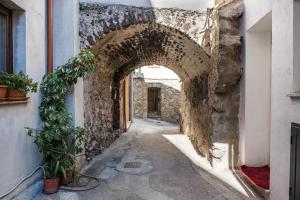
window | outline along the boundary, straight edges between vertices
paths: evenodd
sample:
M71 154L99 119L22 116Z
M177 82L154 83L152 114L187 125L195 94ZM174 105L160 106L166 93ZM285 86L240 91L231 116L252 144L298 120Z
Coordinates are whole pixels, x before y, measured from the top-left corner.
M12 24L12 15L11 11L4 7L0 5L0 71L4 72L4 71L8 72L12 72Z

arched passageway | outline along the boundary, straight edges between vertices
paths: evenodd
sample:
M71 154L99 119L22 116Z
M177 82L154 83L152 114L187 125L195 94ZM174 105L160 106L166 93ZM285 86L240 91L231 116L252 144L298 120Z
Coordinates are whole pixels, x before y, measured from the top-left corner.
M174 9L163 9L141 8L118 5L84 4L80 6L81 15L80 26L81 47L91 49L98 58L98 64L96 72L86 76L84 80L85 112L85 127L88 131L88 140L86 146L87 157L91 157L100 152L114 141L115 137L112 133L113 126L117 126L118 112L118 93L120 80L138 67L155 64L165 66L173 70L181 78L184 99L182 107L184 132L188 135L198 151L211 160L213 156L212 152L213 140L214 124L221 120L225 120L224 116L213 115L217 113L224 113L223 103L229 103L227 97L239 92L235 86L239 79L240 71L233 72L226 69L220 70L227 75L221 80L217 67L219 62L233 61L224 59L219 60L211 57L214 51L205 50L201 47L202 35L201 28L205 22L205 14L201 13ZM241 14L237 14L236 18L228 17L229 25L238 26L236 22ZM237 111L229 108L230 117L234 116L236 121ZM235 47L230 44L231 51L239 51L240 43ZM223 122L224 126L230 126L231 121ZM222 95L216 96L216 87ZM240 68L239 63L231 63L236 67ZM223 52L214 54L218 57ZM235 40L240 40L238 35ZM223 50L220 46L217 50Z

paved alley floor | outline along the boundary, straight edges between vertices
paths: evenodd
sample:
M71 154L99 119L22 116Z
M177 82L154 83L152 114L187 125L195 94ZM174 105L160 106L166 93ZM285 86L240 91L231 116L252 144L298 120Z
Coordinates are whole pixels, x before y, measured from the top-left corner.
M84 173L92 175L100 178L101 182L100 186L92 190L83 192L69 192L61 191L57 194L48 196L41 194L36 197L35 200L115 200L220 200L227 199L231 200L258 199L253 197L249 198L234 189L225 183L194 164L189 158L180 151L169 141L166 136L178 134L178 126L165 122L153 120L149 120L135 119L129 131L121 136L115 143L102 154L96 158L83 169Z

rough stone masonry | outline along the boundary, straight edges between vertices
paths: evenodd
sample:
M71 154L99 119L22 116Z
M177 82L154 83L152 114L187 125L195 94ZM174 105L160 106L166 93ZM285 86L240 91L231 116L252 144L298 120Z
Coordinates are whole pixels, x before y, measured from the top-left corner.
M80 3L80 28L81 48L90 48L98 58L98 66L96 72L87 75L84 80L85 112L85 127L88 133L86 145L86 155L88 159L101 152L114 141L116 137L111 127L115 119L112 114L119 112L114 105L117 101L119 81L135 69L147 65L157 65L166 66L174 71L182 79L183 99L182 107L184 131L190 138L197 150L211 161L214 157L213 142L223 140L235 145L238 140L238 128L239 82L241 74L240 52L241 42L241 35L239 31L239 19L243 11L243 6L239 0L219 5L210 16L211 22L206 31L202 31L206 20L206 13L171 8L163 9L148 8L119 5L106 5L94 3ZM208 37L204 38L206 42L202 43L203 35Z
M133 78L133 102L134 116L140 118L148 118L148 88L156 88L160 90L159 99L159 109L158 107L159 112L157 116L161 120L174 123L179 123L180 113L180 109L181 97L180 93L181 87L180 83L178 79L148 79L143 77L136 73Z

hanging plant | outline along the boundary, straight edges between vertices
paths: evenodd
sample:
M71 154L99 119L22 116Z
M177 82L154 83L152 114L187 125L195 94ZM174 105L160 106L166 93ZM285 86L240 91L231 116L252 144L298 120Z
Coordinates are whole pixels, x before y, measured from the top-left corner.
M45 168L50 170L47 174L61 174L66 178L67 174L67 170L73 167L75 163L75 156L83 151L82 146L84 139L85 130L81 127L74 127L72 124L72 119L71 115L67 110L65 106L65 99L72 86L76 83L78 78L83 77L85 73L91 72L95 70L96 60L95 56L89 50L82 50L77 57L71 59L65 64L57 68L54 73L44 76L40 87L41 93L41 104L39 108L39 112L42 122L40 130L29 128L27 128L28 135L35 137L35 142L39 151L43 154L43 158L46 164L53 163L58 163L58 168L57 166L58 173L51 172L52 167Z

